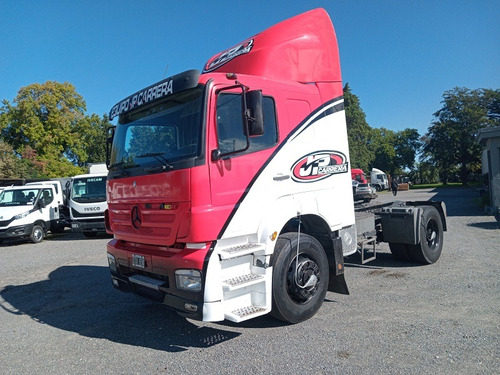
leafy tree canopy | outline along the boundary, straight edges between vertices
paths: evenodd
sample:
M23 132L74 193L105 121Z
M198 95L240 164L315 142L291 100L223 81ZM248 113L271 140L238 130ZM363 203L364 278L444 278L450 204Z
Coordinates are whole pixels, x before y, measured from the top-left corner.
M372 141L372 129L367 123L365 114L361 108L359 99L352 91L347 83L344 88L344 100L349 146L349 150L351 162L351 167L360 168L366 172L370 164L374 157L374 153L370 145Z
M86 104L72 84L49 81L42 84L35 83L20 89L12 104L4 100L0 109L0 122L1 138L13 148L15 155L20 158L25 167L24 171L32 178L69 176L81 173L85 170L83 166L89 162L96 162L105 160L105 148L106 130L109 122L106 116L102 119L98 115L85 116Z
M479 130L483 128L498 125L500 117L499 106L500 90L480 89L473 90L457 87L452 90L446 91L443 95L442 108L433 114L435 119L424 137L425 144L424 149L426 158L438 166L442 183L447 183L451 175L457 170L462 183L467 184L470 174L478 172L480 168L482 147L477 140Z

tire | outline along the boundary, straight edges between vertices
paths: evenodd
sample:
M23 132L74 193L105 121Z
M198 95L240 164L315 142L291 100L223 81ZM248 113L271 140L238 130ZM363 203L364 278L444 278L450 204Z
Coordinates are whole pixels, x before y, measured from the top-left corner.
M43 226L39 225L40 224L35 224L33 227L32 232L30 236L30 241L34 243L39 243L43 241L45 234Z
M299 264L296 277L296 256L298 240L298 233L292 232L281 235L278 239L270 262L273 267L272 286L272 310L270 314L276 319L290 323L298 323L309 319L320 309L326 294L329 282L329 266L325 251L319 242L311 236L301 233L299 248ZM313 285L303 288L309 280ZM316 280L310 279L314 275ZM297 286L296 279L301 287Z
M399 260L404 261L410 261L411 259L409 252L408 246L407 244L399 243L389 243L390 250L394 257Z
M84 236L88 238L93 238L97 236L97 232L88 231L84 231L86 232L83 232Z
M420 232L420 243L417 245L408 245L410 257L416 262L423 264L433 264L438 260L441 254L443 245L443 226L440 215L436 208L432 206L422 206L423 211Z

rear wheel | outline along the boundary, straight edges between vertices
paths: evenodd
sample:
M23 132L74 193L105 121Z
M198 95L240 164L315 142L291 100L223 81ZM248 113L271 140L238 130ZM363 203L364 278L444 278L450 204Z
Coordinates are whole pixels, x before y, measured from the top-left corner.
M329 271L328 260L321 244L314 238L301 232L300 239L297 232L283 234L278 238L271 262L273 269L273 279L272 292L273 304L271 315L277 319L291 323L299 323L312 317L321 307L327 291L329 280ZM297 246L299 246L299 254L297 258Z
M33 227L32 232L30 236L30 240L34 243L41 243L44 237L44 229L41 225L37 224L36 223Z
M420 232L420 243L416 245L408 245L411 258L415 261L424 264L431 264L436 262L439 258L442 251L443 243L443 227L440 215L436 208L432 206L422 206L423 211Z

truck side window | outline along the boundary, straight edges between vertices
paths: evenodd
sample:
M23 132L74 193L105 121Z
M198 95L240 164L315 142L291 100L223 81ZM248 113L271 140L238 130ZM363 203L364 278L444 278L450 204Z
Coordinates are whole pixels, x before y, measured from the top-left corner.
M42 198L46 205L49 205L53 200L53 198L52 191L48 189L44 189L42 193Z
M226 93L222 93L218 96L217 109L217 126L219 149L223 154L243 149L246 147L246 137L243 130L242 103L242 99L241 94ZM259 151L274 146L277 142L277 132L276 117L274 101L271 97L263 96L264 133L262 136L250 137L250 147L245 153Z

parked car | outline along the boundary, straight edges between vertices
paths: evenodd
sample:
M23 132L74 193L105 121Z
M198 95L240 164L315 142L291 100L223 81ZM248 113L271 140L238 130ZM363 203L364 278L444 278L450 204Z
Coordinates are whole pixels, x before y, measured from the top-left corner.
M354 194L354 200L356 201L363 200L364 202L368 202L373 199L377 197L376 191L375 187L371 186L369 183L358 183Z

